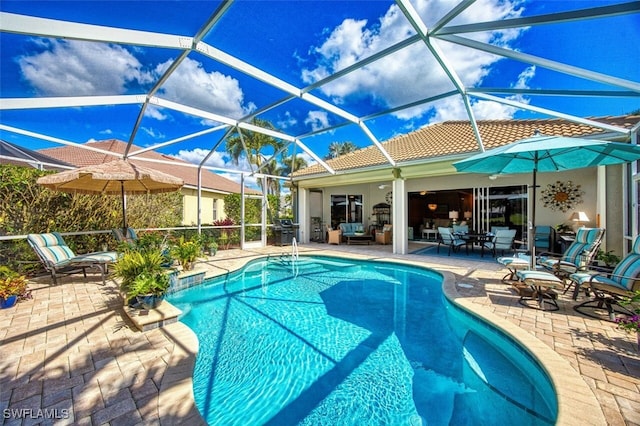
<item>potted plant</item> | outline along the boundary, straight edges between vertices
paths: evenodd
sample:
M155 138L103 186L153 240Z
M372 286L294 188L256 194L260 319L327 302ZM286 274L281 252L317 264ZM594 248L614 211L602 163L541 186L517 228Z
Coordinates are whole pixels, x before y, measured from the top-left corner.
M183 271L191 270L194 263L200 255L201 249L200 245L196 241L190 240L185 240L184 237L181 237L177 245L173 247L172 251L172 255L176 258L182 267Z
M556 226L555 228L557 233L561 234L572 233L573 231L572 227L566 224L562 223L557 225Z
M218 239L221 249L228 250L231 243L231 234L234 228L230 228L234 225L233 219L229 218L213 221L213 226L220 227L218 230L219 234Z
M145 309L153 309L158 307L164 298L164 296L170 285L170 278L168 274L164 272L159 272L152 274L144 273L136 277L128 287L127 298L130 299L135 298L138 303Z
M138 303L137 296L146 296L152 294L159 296L165 293L169 285L169 278L168 269L162 265L167 261L160 248L151 248L142 250L128 250L123 253L114 265L114 275L121 279L120 287L121 291L125 294L128 305L133 307Z
M211 256L215 256L217 252L218 248L218 244L216 241L212 240L208 242L208 249Z
M596 255L596 260L603 262L607 268L612 268L616 266L620 262L621 258L615 254L614 254L612 250L606 252L602 250L598 250L597 257Z
M18 272L13 271L6 266L0 266L0 308L4 309L12 307L16 304L19 299L25 299L30 298L30 292L28 289L26 277L17 273Z
M616 321L618 328L630 333L635 333L637 337L638 349L640 353L640 290L636 290L633 296L626 298L619 303L622 305L627 306L629 310L635 313L634 315L616 318Z
M218 245L213 236L207 233L202 233L199 239L203 252L203 254L206 253L214 257L218 249Z

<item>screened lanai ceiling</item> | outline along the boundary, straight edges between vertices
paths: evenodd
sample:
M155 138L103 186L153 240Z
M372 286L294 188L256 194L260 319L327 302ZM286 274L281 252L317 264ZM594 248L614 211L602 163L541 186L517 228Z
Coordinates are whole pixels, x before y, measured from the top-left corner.
M41 2L7 1L0 2L1 98L0 138L33 149L113 138L180 158L222 174L250 177L285 174L285 157L300 156L308 163L319 163L330 173L334 172L324 160L333 142L351 142L359 147L376 146L391 166L398 166L380 142L446 120L469 120L475 131L479 151L485 147L475 125L476 120L549 117L602 126L588 117L626 114L640 109L640 2L584 1L401 1L387 1L140 1ZM279 144L262 146L257 134L274 138Z

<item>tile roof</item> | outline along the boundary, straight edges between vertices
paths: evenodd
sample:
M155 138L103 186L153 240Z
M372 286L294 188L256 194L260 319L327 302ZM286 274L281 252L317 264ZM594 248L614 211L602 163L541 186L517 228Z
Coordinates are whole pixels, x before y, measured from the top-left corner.
M54 147L37 151L49 156L72 164L77 167L98 164L114 160L118 157L75 146ZM197 187L197 168L180 166L180 164L192 164L182 160L153 151L148 151L138 156L139 157L174 162L176 165L144 161L140 161L141 165L181 178L187 186ZM240 184L204 169L202 175L202 188L225 193L240 193ZM84 143L84 146L96 148L106 151L123 154L128 143L114 139L101 141ZM143 149L133 144L129 152L135 152ZM258 192L248 188L244 191L254 194Z
M73 166L67 163L40 153L0 139L0 164L11 164L21 166L31 165L33 167L41 167L46 170L65 170Z
M449 121L431 125L405 135L395 137L382 144L392 158L398 163L426 160L464 153L474 154L478 152L478 144L469 121ZM537 129L544 135L560 135L574 137L583 136L604 135L608 132L599 128L562 119L532 119L530 120L478 120L477 124L485 149L489 150L533 135ZM376 146L370 146L325 162L336 171L351 171L389 164ZM591 118L590 120L628 129L640 122L640 115L628 115L624 116ZM294 178L329 174L320 164L314 164L293 173Z

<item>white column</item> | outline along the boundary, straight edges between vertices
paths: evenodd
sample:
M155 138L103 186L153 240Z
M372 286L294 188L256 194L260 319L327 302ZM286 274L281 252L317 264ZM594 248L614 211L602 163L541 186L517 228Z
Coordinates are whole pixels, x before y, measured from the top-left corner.
M307 189L301 188L297 188L298 206L298 215L297 219L299 224L299 228L298 235L300 243L309 243L310 239L311 231L311 223L309 215L310 191Z
M408 221L407 217L408 203L408 198L405 186L405 180L401 178L393 180L392 184L393 196L392 210L393 236L393 254L407 254L408 250Z
M267 240L268 226L267 222L268 218L267 209L269 208L267 194L266 183L266 179L264 176L262 179L262 194L261 203L262 207L261 212L261 247L267 247Z

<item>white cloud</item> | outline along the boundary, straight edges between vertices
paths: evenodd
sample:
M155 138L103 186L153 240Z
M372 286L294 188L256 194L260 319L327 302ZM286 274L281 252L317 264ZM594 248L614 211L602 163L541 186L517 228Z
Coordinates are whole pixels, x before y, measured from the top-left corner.
M296 125L298 121L289 111L287 111L282 119L278 120L276 124L278 128L282 129L286 129Z
M36 40L39 52L34 54L21 56L17 60L24 78L35 88L38 93L47 96L60 96L109 95L125 93L129 84L145 84L151 82L151 75L143 69L142 64L127 50L119 46L100 43L93 43L71 40L61 40L40 39Z
M66 40L34 39L38 52L17 58L23 77L39 94L46 96L68 96L113 95L126 93L129 87L147 86L157 80L171 64L171 59L158 65L152 70L146 70L134 55L139 49L128 49L112 44ZM244 101L244 94L237 79L218 72L207 72L200 63L187 57L167 80L160 90L160 94L173 101L234 118L239 118L255 110L255 104ZM158 120L165 120L169 117L155 106L149 105L145 113L148 117Z
M321 90L337 102L367 100L383 107L393 107L414 101L421 97L427 97L453 90L454 86L423 43L417 43L323 86ZM376 23L364 20L346 19L338 26L325 32L329 35L320 45L310 51L314 58L313 65L302 71L302 77L306 83L312 83L371 55L414 32L396 5L392 5ZM499 58L489 54L444 42L434 41L464 84L470 86L480 83L488 74ZM455 20L455 24L498 20L507 17L517 17L521 12L516 1L481 0ZM429 26L458 4L458 0L434 1L422 0L414 3L417 11ZM406 121L421 116L435 109L452 107L452 111L436 111L436 115L457 117L461 107L453 100L419 106L406 111L399 111L393 115ZM520 35L520 30L503 30L491 33L476 33L465 36L483 42L488 42L505 47Z
M166 135L164 133L160 132L159 132L155 129L151 127L147 127L143 126L140 129L148 135L154 139L164 139Z
M232 163L230 155L226 152L214 151L205 164L210 167L225 168L237 170L247 171L251 170L245 156L240 158L238 166ZM194 164L200 164L205 157L209 154L209 150L200 148L196 148L192 150L181 150L173 156L175 157Z
M248 164L244 158L241 158L239 166L233 165L228 154L223 152L214 151L205 164L206 166L220 168L226 168L232 170L250 171ZM200 164L209 152L209 150L199 148L191 150L181 150L173 156L193 164ZM211 171L227 179L235 182L239 184L241 183L241 175L238 173L224 172L213 170ZM257 188L256 178L249 176L245 176L244 184L248 187Z
M161 121L168 119L168 116L161 111L158 107L152 104L149 104L146 109L145 112L145 116Z
M244 104L244 94L238 80L216 71L208 72L204 69L201 63L187 57L167 80L159 91L168 99L208 111L238 119L256 109L253 103ZM157 75L163 74L170 65L171 60L157 66L155 71Z
M325 111L310 111L307 116L304 122L307 126L308 125L315 131L329 126L328 113Z
M515 84L511 85L515 88L519 88L521 89L529 87L529 83L535 75L536 70L536 66L530 66L523 71L518 77L518 79Z

